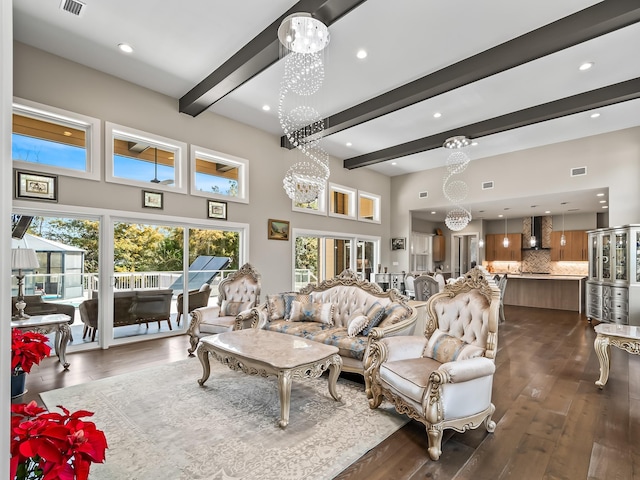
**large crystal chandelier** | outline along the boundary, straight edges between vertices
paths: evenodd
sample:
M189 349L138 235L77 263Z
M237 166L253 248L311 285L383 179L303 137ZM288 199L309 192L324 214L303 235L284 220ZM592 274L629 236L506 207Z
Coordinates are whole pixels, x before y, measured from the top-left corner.
M288 196L297 203L307 203L316 199L324 188L330 175L328 155L320 145L324 130L324 122L322 116L313 104L314 96L321 88L324 78L324 63L323 52L329 41L329 32L324 24L307 13L295 13L285 18L278 30L278 37L281 44L281 56L284 56L284 74L281 82L278 109L279 120L283 131L289 142L303 155L303 159L293 164L287 172L283 181L283 186Z
M472 219L471 212L462 205L468 194L468 187L465 181L459 180L452 180L453 176L463 173L470 161L469 156L461 150L471 144L470 140L464 136L457 136L446 139L442 147L452 150L447 159L447 167L448 175L445 176L443 183L443 194L450 202L454 204L454 208L447 213L445 220L445 224L451 231L459 231L465 228Z

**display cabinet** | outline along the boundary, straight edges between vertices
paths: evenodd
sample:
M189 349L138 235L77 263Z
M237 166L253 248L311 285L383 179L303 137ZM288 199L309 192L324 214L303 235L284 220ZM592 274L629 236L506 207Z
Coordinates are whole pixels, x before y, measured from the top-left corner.
M629 225L621 227L593 230L588 232L589 272L586 291L587 311L587 316L590 320L594 319L599 321L633 325L640 325L640 225Z
M434 269L433 265L432 242L433 234L417 232L412 232L411 237L410 251L411 259L411 271L418 272L432 272Z

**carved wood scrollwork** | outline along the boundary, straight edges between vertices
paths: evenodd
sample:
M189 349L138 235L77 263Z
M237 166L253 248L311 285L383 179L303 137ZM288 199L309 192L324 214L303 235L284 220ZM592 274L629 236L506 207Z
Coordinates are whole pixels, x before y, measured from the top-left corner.
M631 354L640 355L640 341L636 341L629 339L625 339L617 337L610 337L610 344L616 347L626 351Z
M209 350L209 353L217 360L222 364L225 365L231 369L237 371L241 371L246 374L266 377L270 374L266 370L262 369L255 368L255 367L246 365L243 361L231 355L225 354L221 354L212 350Z

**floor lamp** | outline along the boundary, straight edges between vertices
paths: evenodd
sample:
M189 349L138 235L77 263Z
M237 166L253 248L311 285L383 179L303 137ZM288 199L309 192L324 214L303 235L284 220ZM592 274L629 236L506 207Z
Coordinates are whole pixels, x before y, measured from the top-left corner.
M24 300L24 289L23 291L24 277L23 270L32 270L39 267L39 264L35 250L28 248L14 248L12 252L11 262L12 270L18 270L18 275L16 275L18 283L18 295L15 305L18 312L13 318L15 320L25 319L30 317L23 312L27 305Z

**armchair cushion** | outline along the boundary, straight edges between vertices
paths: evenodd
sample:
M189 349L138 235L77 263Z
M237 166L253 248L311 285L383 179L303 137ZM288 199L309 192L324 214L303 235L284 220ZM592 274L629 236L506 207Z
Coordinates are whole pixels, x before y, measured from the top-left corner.
M297 295L297 293L293 292L295 293L285 293L282 295L284 304L284 313L283 318L288 320L290 316L292 302L296 299Z
M325 324L330 325L334 324L333 316L334 308L333 304L321 303L305 303L295 300L292 302L289 320L293 322L298 321L316 321Z
M285 314L285 305L283 295L279 294L274 295L267 295L267 309L269 317L269 320L275 320L284 318Z
M422 401L426 390L429 384L430 374L439 368L441 364L430 358L424 357L383 363L380 367L380 379L388 385L392 386L398 393L411 399L419 405Z
M404 306L397 302L391 302L385 309L385 314L382 320L379 325L381 327L392 325L408 317L408 312Z
M458 338L447 334L438 329L436 329L430 338L424 350L423 355L443 363L459 360L478 357L484 355L484 349L474 345L470 345Z
M220 307L220 316L237 316L241 312L251 307L251 302L242 302L228 301L224 299Z
M362 335L366 336L370 333L372 329L376 327L381 323L384 318L386 313L385 308L378 302L374 302L369 308L366 312L366 316L368 317L369 321L366 327L362 330Z
M347 329L349 337L354 337L364 329L369 322L369 318L359 309L352 313L352 314L348 321Z

